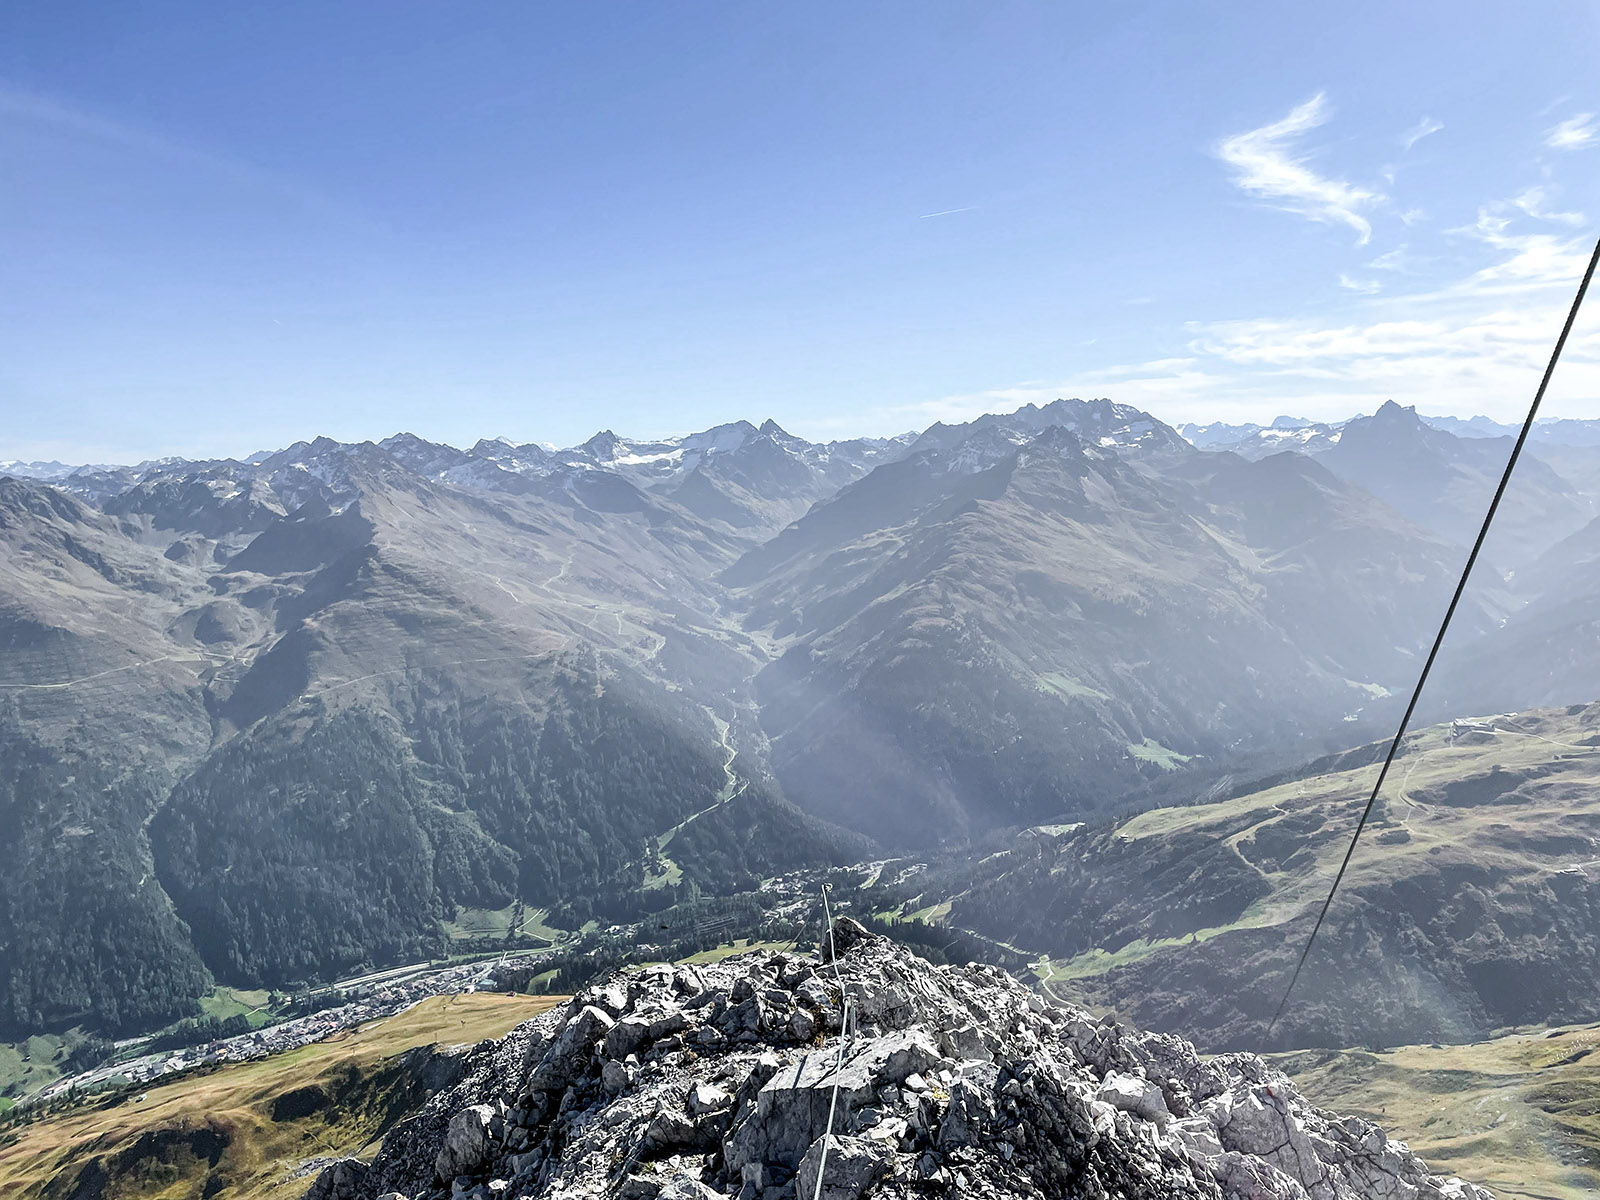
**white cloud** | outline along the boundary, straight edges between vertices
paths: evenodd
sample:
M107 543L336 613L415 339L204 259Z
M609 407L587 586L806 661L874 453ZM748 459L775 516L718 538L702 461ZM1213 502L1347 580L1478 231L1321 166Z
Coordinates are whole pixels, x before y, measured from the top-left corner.
M1381 296L1353 288L1340 306L1326 314L1193 323L1169 355L1145 361L1086 369L1055 379L1034 381L879 410L875 423L889 430L936 420L955 421L1066 396L1105 396L1144 408L1173 423L1191 420L1263 421L1283 413L1330 420L1373 410L1387 398L1428 411L1519 418L1546 362L1591 247L1584 234L1523 232L1514 223L1528 219L1506 203L1481 212L1477 223L1455 233L1487 252L1483 265L1427 290ZM1546 415L1591 415L1600 397L1600 318L1592 309L1574 330L1545 406Z
M1544 144L1549 148L1561 150L1578 150L1600 143L1600 127L1593 113L1580 113L1556 125L1547 132Z
M1526 401L1539 377L1587 259L1585 239L1513 232L1493 216L1472 234L1496 251L1493 262L1441 288L1407 295L1355 298L1345 313L1325 319L1264 319L1210 323L1197 329L1183 373L1207 380L1204 391L1188 391L1171 372L1166 386L1154 388L1150 363L1125 368L1127 383L1155 403L1169 403L1174 420L1218 411L1218 399L1261 416L1283 410L1328 418L1368 410L1387 397L1439 411L1509 417ZM1551 411L1589 412L1600 395L1600 322L1590 317L1574 330L1550 397ZM1138 403L1134 395L1112 387L1116 398Z
M1480 208L1474 225L1450 232L1474 238L1502 254L1496 261L1477 271L1459 286L1479 293L1537 289L1554 285L1563 286L1579 277L1588 257L1586 239L1541 232L1513 232L1508 210L1521 205L1498 203Z
M1341 273L1338 278L1339 286L1346 290L1363 294L1374 294L1381 290L1382 285L1374 280L1364 280L1351 277L1347 274Z
M1443 123L1429 116L1423 116L1417 125L1402 134L1400 140L1404 150L1409 152L1417 142L1443 129Z
M1550 197L1547 187L1537 186L1528 189L1512 199L1511 203L1527 215L1536 219L1569 225L1575 227L1582 226L1586 221L1583 213L1571 211L1554 211L1549 206Z
M1324 124L1331 114L1324 93L1318 93L1277 122L1224 139L1217 147L1216 155L1235 169L1234 182L1245 191L1279 207L1321 223L1346 225L1356 231L1360 245L1371 238L1371 224L1361 212L1387 199L1380 194L1344 181L1320 175L1309 166L1305 156L1294 153L1294 143L1308 132Z
M1320 295L1287 316L1266 313L1253 319L1192 322L1155 342L1142 360L1095 360L1072 342L1082 368L1043 379L875 410L869 419L883 432L940 419L952 422L1062 397L1105 396L1146 409L1169 421L1266 421L1284 412L1316 419L1338 419L1373 410L1387 398L1428 411L1519 420L1539 379L1593 247L1594 230L1582 214L1561 210L1559 185L1547 182L1481 206L1470 225L1440 231L1439 243L1422 241L1422 230L1337 277L1342 291L1335 299ZM1600 307L1591 304L1573 330L1543 409L1548 416L1590 416L1600 404ZM1281 126L1309 127L1321 116L1315 110Z

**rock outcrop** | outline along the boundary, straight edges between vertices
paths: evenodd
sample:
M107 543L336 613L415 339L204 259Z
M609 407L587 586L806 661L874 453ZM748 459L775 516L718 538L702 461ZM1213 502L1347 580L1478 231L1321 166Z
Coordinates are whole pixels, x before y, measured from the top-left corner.
M1208 1198L1236 1200L1491 1200L1478 1186L1432 1175L1421 1160L1370 1122L1317 1110L1281 1074L1251 1054L1204 1059L1178 1037L1143 1033L1046 1000L996 968L936 968L842 918L834 927L839 961L758 952L699 967L653 967L618 975L497 1041L474 1047L463 1079L390 1134L370 1166L344 1159L318 1178L313 1200L411 1200L617 1197L621 1200L809 1200L818 1193L829 1200L926 1197ZM848 999L852 1028L841 1033Z

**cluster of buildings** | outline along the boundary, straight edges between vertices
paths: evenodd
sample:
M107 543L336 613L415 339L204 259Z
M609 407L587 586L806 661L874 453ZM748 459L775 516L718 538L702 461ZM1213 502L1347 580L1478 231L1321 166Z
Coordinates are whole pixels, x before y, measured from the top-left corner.
M105 1063L88 1071L55 1081L20 1102L24 1105L42 1104L71 1092L87 1092L108 1085L147 1084L196 1067L261 1058L324 1039L340 1031L398 1013L431 996L493 989L499 971L513 967L525 968L549 956L549 950L505 955L492 961L453 965L439 970L420 969L409 973L386 973L340 987L353 997L346 1003L258 1029L246 1034L176 1050Z

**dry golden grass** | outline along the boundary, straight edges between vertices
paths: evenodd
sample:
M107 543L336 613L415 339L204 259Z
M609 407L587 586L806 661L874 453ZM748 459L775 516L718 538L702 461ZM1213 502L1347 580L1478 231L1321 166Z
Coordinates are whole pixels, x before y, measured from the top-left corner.
M1488 1186L1502 1200L1579 1200L1600 1195L1600 1025L1512 1035L1465 1045L1403 1047L1384 1053L1310 1051L1276 1057L1314 1102L1334 1110L1365 1115L1420 1153L1434 1170Z
M413 1096L391 1060L410 1048L431 1044L469 1043L501 1035L564 999L477 993L430 998L407 1012L271 1058L230 1066L153 1087L140 1099L130 1098L56 1115L16 1131L14 1140L0 1148L0 1195L21 1200L69 1195L80 1174L96 1160L107 1173L102 1200L200 1200L209 1185L211 1197L295 1199L310 1186L314 1173L291 1179L294 1168L308 1158L369 1152L390 1123L408 1114L400 1107ZM271 1108L276 1097L310 1086L322 1087L333 1100L317 1111L292 1119L274 1120Z

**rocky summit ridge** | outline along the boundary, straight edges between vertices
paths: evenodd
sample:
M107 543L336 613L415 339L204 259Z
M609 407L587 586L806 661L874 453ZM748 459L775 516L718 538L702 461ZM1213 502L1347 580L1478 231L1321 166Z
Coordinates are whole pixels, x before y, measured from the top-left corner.
M1475 1185L1432 1175L1418 1157L1368 1121L1329 1113L1310 1105L1284 1075L1252 1054L1202 1058L1179 1037L1147 1033L1044 998L994 967L935 967L842 917L832 929L837 960L759 951L700 966L659 966L616 975L504 1037L463 1051L460 1080L391 1132L370 1164L347 1158L323 1170L309 1200L410 1200L617 1197L623 1200L809 1200L818 1193L829 1200L925 1196L1142 1198L1193 1197L1275 1200L1491 1200Z

